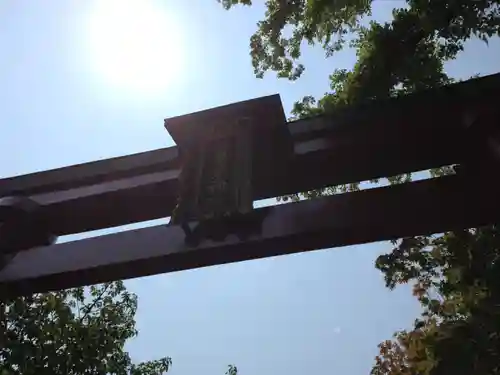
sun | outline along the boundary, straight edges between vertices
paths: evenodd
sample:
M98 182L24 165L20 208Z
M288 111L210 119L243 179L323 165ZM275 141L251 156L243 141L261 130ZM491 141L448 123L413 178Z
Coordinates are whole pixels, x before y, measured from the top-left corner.
M175 17L157 0L98 0L95 4L88 19L87 30L87 44L88 58L93 68L102 80L118 89L137 91L140 94L149 94L170 89L182 75L184 52L181 36L181 30L176 23Z

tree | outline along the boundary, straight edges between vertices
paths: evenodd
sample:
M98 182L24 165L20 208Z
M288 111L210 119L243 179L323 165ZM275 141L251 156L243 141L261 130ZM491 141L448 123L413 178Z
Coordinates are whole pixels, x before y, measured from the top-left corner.
M123 282L114 282L88 288L80 288L16 298L5 302L2 306L3 315L1 331L0 362L0 374L7 375L77 374L156 375L167 372L171 365L171 359L167 357L154 361L137 364L132 364L130 356L124 349L125 342L136 335L134 316L137 308L137 297L126 291Z
M438 236L407 238L400 240L392 253L379 257L377 267L384 272L387 286L393 288L399 284L413 282L415 295L424 307L422 317L415 322L415 329L410 332L397 333L395 342L386 342L381 344L381 354L378 358L373 374L397 373L395 369L403 364L411 369L420 369L418 373L491 374L500 373L500 285L498 278L500 267L500 226L494 225L489 227L458 231Z
M383 23L371 22L365 27L360 21L371 13L372 0L352 0L328 1L320 0L267 0L265 17L257 26L257 30L250 40L250 52L256 77L262 77L267 71L275 71L279 77L295 80L299 78L305 68L300 62L301 45L305 42L311 44L321 44L327 57L347 46L356 49L357 61L352 70L335 70L330 77L330 92L318 100L308 96L295 103L291 119L302 118L335 110L343 106L400 95L453 82L444 70L444 62L456 58L468 39L476 37L486 42L494 36L500 36L500 2L492 0L465 1L407 0L404 8L394 9L392 21ZM500 264L500 229L497 225L431 236L420 236L394 241L393 251L376 259L376 267L384 273L387 286L391 289L402 283L414 283L414 294L424 308L422 316L417 319L412 330L395 333L394 340L388 340L380 344L372 374L489 374L500 373L500 283L498 279ZM358 183L281 197L295 200L359 189ZM239 4L252 5L249 0L219 0L227 10ZM453 173L453 168L447 167L429 171L431 176ZM411 180L411 174L389 178L389 183L399 183Z
M439 48L438 52L442 57L453 58L463 49L464 42L472 36L477 36L486 41L491 36L499 34L499 22L498 1L492 0L435 2L430 0L406 0L407 7L393 10L393 21L382 24L373 21L368 28L362 27L359 22L365 17L371 15L372 0L340 0L336 1L316 0L267 0L265 18L257 24L257 30L250 39L250 50L253 65L257 77L261 77L268 71L275 71L281 78L298 79L305 68L299 61L302 43L321 44L328 58L351 42L358 34L367 45L363 48L358 48L358 62L353 70L366 78L370 76L374 79L373 69L387 73L378 79L379 83L385 81L377 90L388 87L391 83L386 74L390 72L395 75L405 64L400 63L411 58L415 55L406 53L395 54L394 46L402 52L413 52L424 45L434 41ZM252 0L218 0L226 10L238 5L252 5ZM376 85L364 84L363 89L374 90ZM285 27L289 27L291 31L285 34ZM357 88L353 84L352 91Z

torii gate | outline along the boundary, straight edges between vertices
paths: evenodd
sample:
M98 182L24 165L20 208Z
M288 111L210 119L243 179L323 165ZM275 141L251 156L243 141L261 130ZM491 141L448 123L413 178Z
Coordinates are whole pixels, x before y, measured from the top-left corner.
M0 273L0 295L14 296L278 255L427 234L491 224L497 221L500 211L499 182L483 170L495 168L498 152L500 73L395 99L373 102L327 115L287 123L278 94L165 120L165 126L179 146L0 180L0 247L3 263ZM462 172L454 175L252 210L251 201L341 184L363 181L454 164L463 165ZM161 225L54 245L56 236L71 234L171 216L179 197L182 216L170 225ZM195 222L207 222L217 209L225 210L230 212L206 233L193 240L190 230ZM240 225L221 234L216 229L223 223L227 227L236 222ZM209 204L206 193L218 202Z

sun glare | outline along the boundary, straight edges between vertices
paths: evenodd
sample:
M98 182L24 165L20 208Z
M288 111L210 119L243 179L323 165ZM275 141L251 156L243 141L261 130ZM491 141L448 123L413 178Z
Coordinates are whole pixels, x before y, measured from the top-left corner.
M138 91L139 94L150 94L169 89L182 75L184 51L180 36L181 30L176 24L175 16L162 6L158 0L100 0L95 2L95 6L90 15L87 27L89 57L91 64L102 80L119 89Z

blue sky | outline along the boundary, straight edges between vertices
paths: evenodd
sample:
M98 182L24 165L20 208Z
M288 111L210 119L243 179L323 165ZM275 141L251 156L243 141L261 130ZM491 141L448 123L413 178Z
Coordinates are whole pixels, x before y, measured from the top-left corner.
M110 29L119 30L119 21L131 15L120 13L119 7L102 14L104 0L2 0L0 4L0 47L4 57L0 62L0 106L3 126L0 142L4 162L0 164L0 178L169 146L173 143L163 127L164 118L278 92L287 111L303 95L320 95L328 89L327 77L334 68L351 67L355 58L352 51L345 51L326 61L320 49L308 48L303 56L307 69L303 78L295 83L277 80L272 73L262 80L254 79L248 53L248 40L263 12L263 6L224 12L215 0L164 1L141 1L159 17L170 19L155 29L156 44L145 50L154 60L143 85L136 84L141 76L125 73L139 53L122 57L113 65L108 63L120 45L105 45ZM406 288L390 292L384 288L382 277L372 266L376 256L388 250L388 244L372 244L227 265L127 281L129 288L139 296L138 327L141 335L129 344L133 359L144 360L166 355L173 356L175 375L222 375L229 363L237 364L242 375L302 374L322 372L355 375L368 373L379 342L390 337L395 330L408 327L418 313L418 307ZM500 43L497 39L488 46L476 41L470 43L460 59L448 65L448 72L458 77L497 72L500 53ZM388 0L375 2L374 19L385 19L400 2ZM135 30L129 27L126 45L131 48L146 37L139 23ZM105 31L96 14L109 21Z

